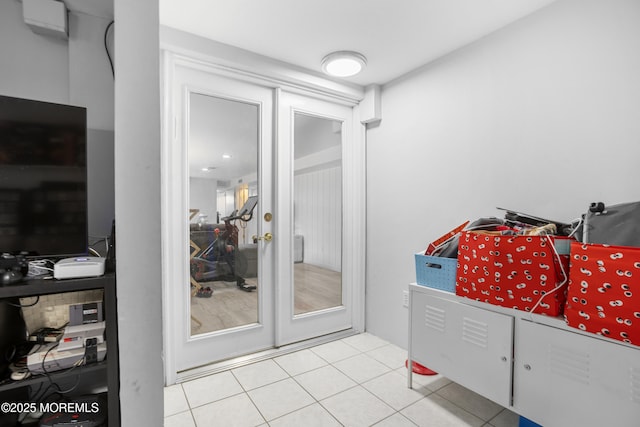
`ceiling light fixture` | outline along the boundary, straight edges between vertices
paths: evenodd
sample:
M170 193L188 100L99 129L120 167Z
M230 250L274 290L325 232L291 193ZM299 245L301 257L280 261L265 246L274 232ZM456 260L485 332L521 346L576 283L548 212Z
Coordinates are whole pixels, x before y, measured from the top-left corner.
M232 155L228 154L223 154L222 157L224 159L228 159L232 158Z
M339 77L348 77L358 74L366 65L366 59L362 54L351 51L339 51L331 53L323 58L322 63L322 68L323 72L329 75Z

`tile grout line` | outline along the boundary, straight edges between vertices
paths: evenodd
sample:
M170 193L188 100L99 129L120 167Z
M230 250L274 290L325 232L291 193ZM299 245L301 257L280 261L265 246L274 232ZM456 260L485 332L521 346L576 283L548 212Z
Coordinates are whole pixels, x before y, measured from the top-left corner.
M332 363L328 361L329 365L340 372L348 378L354 381L355 385L326 397L322 400L328 399L339 394L355 388L360 387L382 402L386 406L393 410L393 413L383 419L376 421L375 425L395 415L401 416L408 421L415 425L412 421L399 412L416 402L412 403L398 410L391 406L379 396L364 386L365 383L393 372L397 369L389 366L369 354L368 353L391 344L387 343L374 347L368 350L364 351L342 340L340 340L344 343L351 346L359 353ZM351 377L333 364L336 363L353 358L360 355L365 355L375 361L386 367L389 371L378 375L361 382ZM321 403L323 402L314 398L317 403L321 405L341 426L342 424L335 417L331 411ZM430 394L436 393L428 388ZM419 400L427 396L428 395L423 395ZM304 388L302 384L299 385ZM319 354L318 356L322 358Z
M379 361L367 354L368 351L372 351L378 348L381 348L388 344L386 343L378 347L375 347L367 351L364 351L342 340L338 340L355 349L358 353L337 361L335 362L330 362L317 353L313 352L313 348L309 348L313 353L327 363L326 365L302 372L296 375L300 375L320 369L327 366L331 366L356 384L346 389L325 397L322 400L328 399L339 394L360 386L365 391L369 393L394 411L389 417L399 412L392 407L380 397L363 386L363 383L351 377L333 364L361 355L365 355L385 366L389 371L366 380L369 381L387 374L394 371L392 368ZM317 403L334 419L341 425L343 425L328 408L323 405L321 400L319 400L314 396L288 371L275 358L271 359L298 385L312 398L314 402L310 404L297 409L286 414L281 415L273 420L268 420L263 416L268 425L272 421L273 421L296 412ZM376 424L382 421L388 417L376 421ZM278 381L278 382L286 380L285 379Z
M294 374L285 369L286 363L275 359L286 355L279 355L271 357L265 360L272 360L276 366L284 372L286 376L276 381L247 390L233 371L235 367L227 369L235 380L240 386L241 391L226 397L194 407L192 407L182 383L179 383L181 392L186 402L191 419L196 427L202 427L197 425L193 410L212 403L244 393L260 415L262 419L267 425L291 414L308 408L316 404L340 425L343 425L329 409L323 405L322 401L333 397L339 394L359 387L376 398L393 411L391 414L377 421L373 425L380 423L394 416L399 416L414 425L416 424L412 420L403 415L401 411L434 394L465 413L469 414L483 422L482 427L492 426L491 421L509 409L504 407L494 415L487 420L464 408L440 393L446 387L452 383L450 380L447 384L432 388L427 384L417 384L423 391L419 392L421 396L418 400L398 409L392 406L381 397L367 388L364 384L380 378L392 372L398 375L402 376L400 369L404 371L404 375L408 374L405 368L394 368L374 357L369 353L393 344L386 342L368 349L363 350L343 340L353 337L346 337L332 342L342 342L357 353L332 361L327 360L333 358L329 353L325 353L325 357L313 350L325 344L307 348L310 352L327 364ZM272 420L268 420L250 396L249 391L255 390L285 381L291 378L294 383L310 397L313 402L279 416ZM328 367L335 369L355 384L343 390L324 397L321 401L313 395L296 377ZM385 367L387 371L375 375L371 378L361 381L357 380L338 368L335 364L361 355L365 355ZM166 416L166 418L182 414L187 410Z
M501 410L494 416L488 420L485 420L478 415L462 407L455 402L442 395L436 391L437 392L433 392L436 394L441 398L445 400L461 410L479 419L483 422L483 425L490 422L491 419L495 418L502 410ZM442 386L437 390L442 390L442 389L447 386ZM454 382L450 383L451 384ZM449 384L446 385L448 386Z

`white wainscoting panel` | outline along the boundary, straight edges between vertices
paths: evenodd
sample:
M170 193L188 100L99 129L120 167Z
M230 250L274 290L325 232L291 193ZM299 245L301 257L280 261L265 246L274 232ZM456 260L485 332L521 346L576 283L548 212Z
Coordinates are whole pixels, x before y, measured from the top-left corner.
M341 271L342 247L342 168L338 166L304 173L296 174L294 181L294 235L303 235L304 243L304 262L336 271Z

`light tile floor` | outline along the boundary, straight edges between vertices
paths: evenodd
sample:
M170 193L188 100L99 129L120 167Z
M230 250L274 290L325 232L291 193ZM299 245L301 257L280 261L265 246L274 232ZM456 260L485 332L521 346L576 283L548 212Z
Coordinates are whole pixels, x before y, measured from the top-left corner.
M431 376L413 375L413 389L407 388L405 362L407 354L402 349L368 333L364 333L314 347L165 388L164 395L165 427L233 427L256 426L291 427L358 426L400 427L407 426L452 427L463 426L486 427L517 427L520 419L516 414L439 375Z

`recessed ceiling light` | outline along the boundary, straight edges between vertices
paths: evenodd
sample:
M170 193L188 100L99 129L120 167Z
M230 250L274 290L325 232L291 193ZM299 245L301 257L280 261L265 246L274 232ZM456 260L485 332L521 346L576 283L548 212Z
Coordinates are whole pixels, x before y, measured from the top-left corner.
M208 172L216 169L216 167L212 166L208 167L203 167L201 170L204 172Z
M331 53L323 58L322 63L322 70L327 74L338 77L348 77L358 74L366 65L366 59L362 54L351 51L340 51Z
M222 157L224 159L228 159L232 158L232 155L228 154L223 154Z

